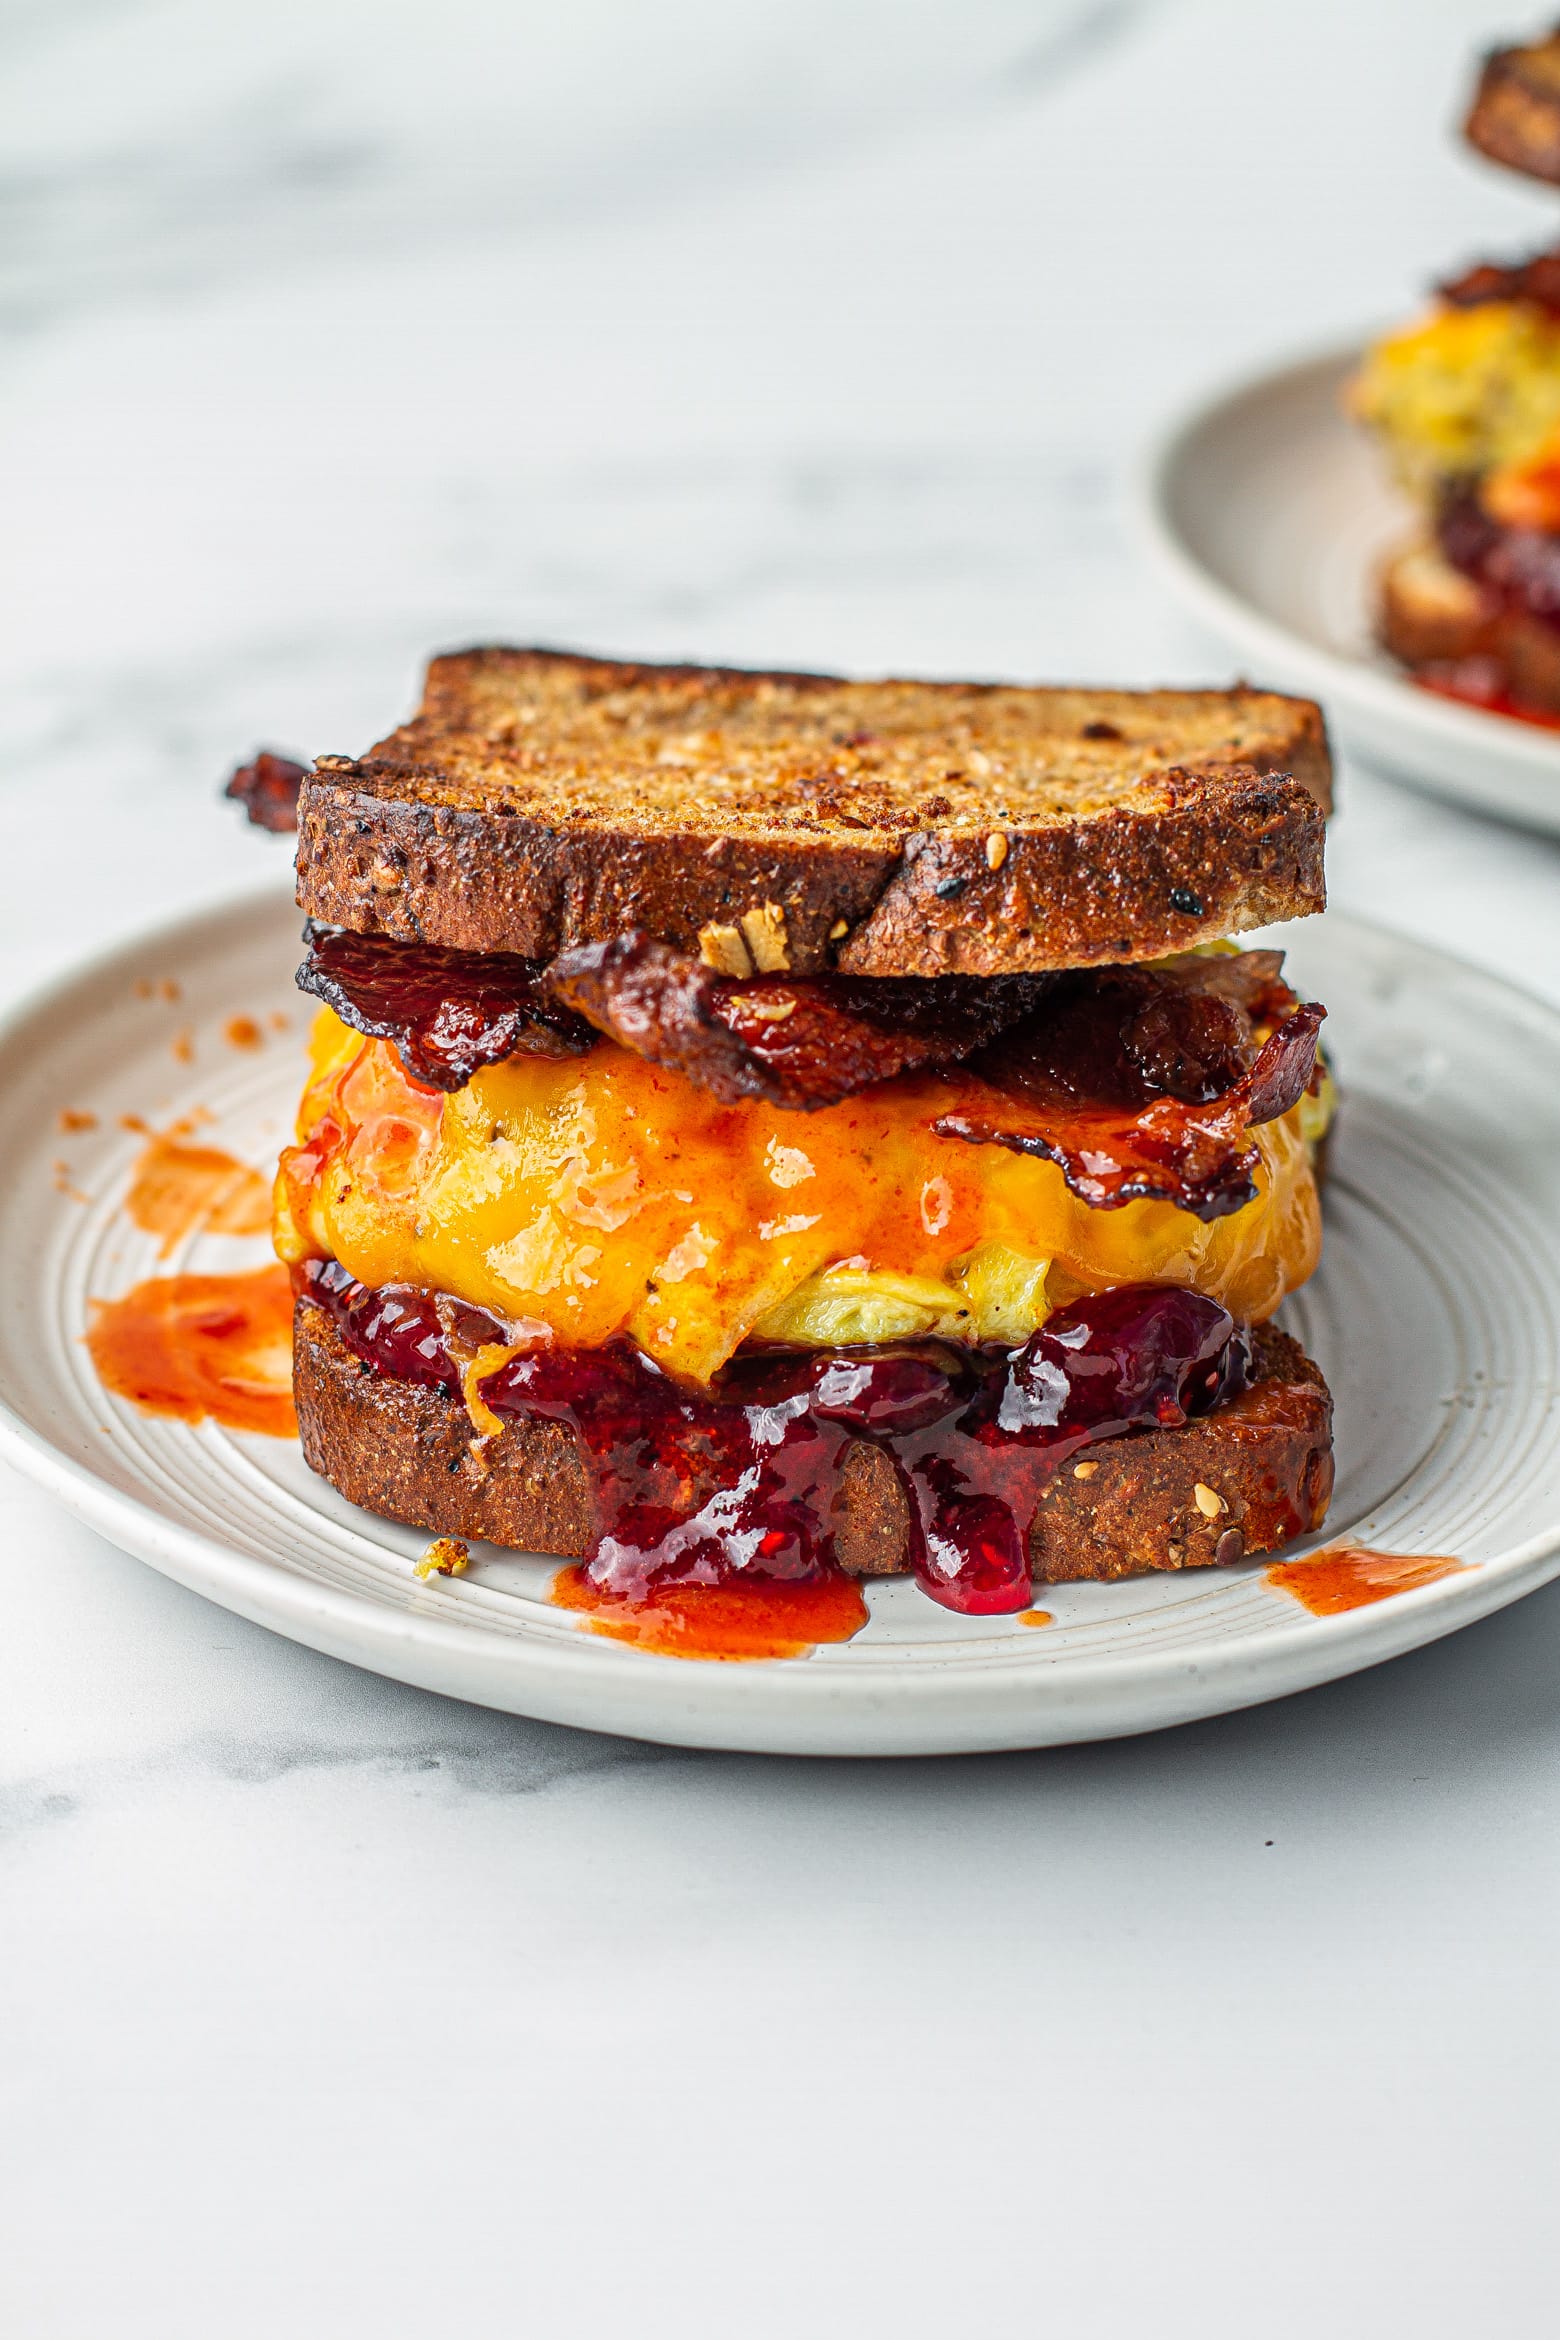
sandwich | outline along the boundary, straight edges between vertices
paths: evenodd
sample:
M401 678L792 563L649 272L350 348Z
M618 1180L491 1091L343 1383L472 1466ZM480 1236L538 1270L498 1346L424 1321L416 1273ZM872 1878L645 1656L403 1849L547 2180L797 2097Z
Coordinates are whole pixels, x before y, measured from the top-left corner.
M909 1572L943 1606L975 1615L1025 1609L1036 1579L1106 1579L1263 1553L1320 1524L1332 1489L1331 1401L1319 1370L1271 1319L1319 1257L1318 1164L1332 1105L1318 1038L1324 1010L1285 983L1281 953L1231 938L1320 908L1329 751L1315 706L1263 693L1036 689L648 665L501 647L435 659L418 715L360 758L323 755L298 781L297 897L308 922L300 985L319 1001L297 1131L276 1179L275 1247L294 1275L294 1390L306 1461L354 1503L435 1534L559 1556L629 1603L685 1586L761 1586Z
M1438 286L1428 314L1372 347L1348 393L1354 413L1380 437L1397 480L1420 515L1416 532L1384 563L1377 586L1376 629L1383 647L1428 689L1538 724L1560 721L1560 246L1516 261L1482 261ZM1560 186L1560 35L1559 31L1529 46L1498 50L1486 58L1463 131L1476 152L1531 178Z

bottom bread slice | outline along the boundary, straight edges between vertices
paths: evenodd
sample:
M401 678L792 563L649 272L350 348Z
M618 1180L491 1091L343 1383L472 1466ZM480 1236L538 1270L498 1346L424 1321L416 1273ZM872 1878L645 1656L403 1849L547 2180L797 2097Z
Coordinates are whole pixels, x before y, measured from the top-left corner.
M1560 629L1522 610L1503 607L1498 598L1451 566L1433 543L1424 540L1394 554L1380 572L1377 614L1378 632L1383 648L1410 668L1433 668L1478 658L1492 660L1510 697L1537 712L1560 712Z
M1046 1581L1104 1579L1225 1562L1270 1550L1321 1523L1332 1491L1331 1398L1320 1371L1287 1335L1266 1325L1255 1332L1255 1378L1244 1393L1216 1413L1178 1428L1136 1430L1102 1442L1059 1472L1042 1498L1029 1545L1035 1576ZM574 1559L588 1551L596 1524L589 1460L569 1427L545 1421L510 1424L490 1439L478 1440L463 1403L451 1395L387 1375L359 1360L322 1308L300 1297L294 1318L294 1390L305 1460L350 1500L373 1512L427 1531ZM848 1448L834 1517L838 1559L854 1575L888 1575L906 1569L909 1525L905 1497L889 1457L864 1440Z

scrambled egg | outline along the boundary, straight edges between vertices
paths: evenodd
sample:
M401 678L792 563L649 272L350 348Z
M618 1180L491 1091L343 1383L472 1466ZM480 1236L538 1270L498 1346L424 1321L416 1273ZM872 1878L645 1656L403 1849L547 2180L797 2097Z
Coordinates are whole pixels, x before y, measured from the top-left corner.
M754 1101L733 1106L609 1043L566 1063L522 1056L486 1069L446 1098L411 1083L389 1043L365 1040L325 1010L317 1018L296 1146L284 1153L276 1191L275 1244L284 1261L331 1256L370 1286L399 1280L446 1292L584 1348L625 1334L679 1379L704 1383L750 1335L813 1346L936 1335L1015 1344L1079 1293L1144 1280L1191 1286L1258 1320L1315 1270L1321 1229L1310 1155L1322 1116L1314 1099L1253 1133L1261 1159L1254 1202L1211 1223L1159 1201L1095 1211L1072 1195L1051 1162L936 1135L931 1123L961 1096L961 1074L905 1076L806 1117Z
M1348 393L1353 412L1382 435L1402 485L1426 500L1441 481L1526 464L1560 426L1560 320L1529 302L1494 302L1464 309L1446 308L1376 344L1369 352Z

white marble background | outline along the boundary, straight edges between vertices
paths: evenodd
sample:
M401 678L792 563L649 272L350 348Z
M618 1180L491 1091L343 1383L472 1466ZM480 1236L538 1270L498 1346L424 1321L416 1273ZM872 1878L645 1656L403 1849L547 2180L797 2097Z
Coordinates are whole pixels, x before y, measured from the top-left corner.
M4 1947L0 2323L20 2340L259 2340L259 2335L927 2333L1531 2335L1553 2315L1560 1588L1414 1659L1276 1708L1131 1744L964 1763L812 1766L659 1752L495 1717L373 1680L256 1631L134 1566L9 1477L0 1484L0 1926ZM6 871L0 995L108 937L250 881L279 851L212 805L213 782L251 745L357 748L405 708L428 648L496 637L787 663L1137 680L1218 677L1133 556L1122 513L1130 452L1159 411L1222 372L1392 314L1459 258L1553 236L1556 203L1463 159L1445 133L1472 49L1513 27L1493 0L278 0L10 0L0 11L0 796ZM1560 853L1348 770L1333 849L1334 898L1560 995Z

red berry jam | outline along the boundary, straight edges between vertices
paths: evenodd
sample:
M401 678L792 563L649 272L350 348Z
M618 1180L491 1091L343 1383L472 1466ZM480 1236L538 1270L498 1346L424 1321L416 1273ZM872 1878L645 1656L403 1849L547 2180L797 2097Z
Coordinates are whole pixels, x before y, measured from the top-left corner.
M848 1446L864 1440L888 1455L908 1502L911 1565L922 1587L942 1605L970 1615L1016 1612L1030 1605L1029 1530L1046 1484L1082 1447L1135 1428L1174 1426L1214 1410L1247 1386L1250 1334L1214 1301L1170 1287L1131 1286L1088 1297L1058 1311L1020 1349L964 1349L940 1341L825 1351L756 1350L739 1354L710 1392L682 1389L630 1345L586 1352L539 1346L513 1355L477 1383L482 1403L501 1420L551 1419L571 1427L594 1463L599 1529L584 1570L595 1585L629 1601L647 1601L675 1586L814 1581L837 1571L831 1515ZM302 1283L362 1360L406 1380L459 1393L462 1358L507 1338L507 1328L484 1311L405 1285L369 1290L335 1263L310 1263Z

